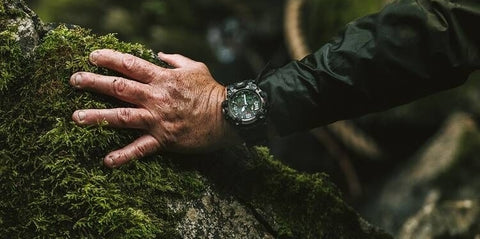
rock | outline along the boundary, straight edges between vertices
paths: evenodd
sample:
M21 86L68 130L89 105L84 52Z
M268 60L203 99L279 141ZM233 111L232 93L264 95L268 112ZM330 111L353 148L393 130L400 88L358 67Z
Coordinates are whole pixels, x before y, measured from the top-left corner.
M37 15L32 11L25 5L14 2L5 2L3 9L7 12L13 12L18 11L13 15L8 18L3 18L1 26L5 25L16 26L16 32L14 32L14 37L16 41L20 43L23 53L30 55L32 52L34 46L38 45L40 38L40 34L44 33L43 25Z
M398 236L399 239L422 238L426 239L443 238L472 238L476 239L480 238L480 202L477 200L465 200L461 201L446 201L439 204L435 203L432 203L425 206L417 213L406 221Z
M153 52L141 45L121 42L112 35L96 36L83 28L63 25L46 29L34 14L20 0L0 0L0 192L0 236L7 238L65 238L74 237L97 238L339 238L392 238L370 225L342 200L339 192L325 174L303 174L289 168L274 159L265 148L236 147L206 155L194 155L187 157L176 155L153 155L115 170L106 169L99 163L105 153L131 142L140 132L129 130L117 130L105 127L79 127L70 120L73 109L88 108L105 108L127 106L123 102L75 89L67 82L72 72L87 71L113 75L117 73L88 64L88 55L94 49L109 48L136 55L157 64L166 66L155 58Z
M450 117L439 132L428 142L424 145L417 155L403 168L386 182L378 198L372 200L364 211L368 218L377 223L390 233L396 234L400 229L405 221L419 210L426 204L435 203L451 194L449 188L453 185L440 183L446 175L455 175L461 173L457 170L459 164L465 163L462 154L465 149L465 138L471 134L478 134L475 122L468 114L459 113ZM472 180L467 180L470 182L465 182L464 187L476 187ZM470 160L472 157L466 157Z
M231 196L227 198L223 197L210 188L206 188L200 198L194 201L177 203L173 208L176 211L186 211L185 216L178 224L176 228L182 238L257 238L272 239L275 237L265 230L264 226L255 218L250 209L246 207Z

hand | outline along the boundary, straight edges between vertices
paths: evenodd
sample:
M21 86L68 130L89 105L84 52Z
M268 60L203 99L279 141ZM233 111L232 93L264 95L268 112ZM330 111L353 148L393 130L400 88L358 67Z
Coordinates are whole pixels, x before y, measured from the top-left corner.
M225 88L214 80L206 66L202 63L194 61L183 56L159 53L159 58L174 67L174 69L163 68L136 57L111 50L104 49L95 51L90 54L90 61L95 65L108 68L123 74L127 78L107 76L86 72L78 72L71 76L70 83L77 88L90 90L115 97L123 101L136 105L136 108L94 109L86 109L74 111L72 118L78 125L91 125L106 121L110 127L144 129L145 134L123 148L109 153L104 159L104 164L109 167L117 167L131 160L138 159L157 151L166 151L187 153L204 152L214 150L239 141L238 137L224 118L221 111L221 104L224 100L226 95Z

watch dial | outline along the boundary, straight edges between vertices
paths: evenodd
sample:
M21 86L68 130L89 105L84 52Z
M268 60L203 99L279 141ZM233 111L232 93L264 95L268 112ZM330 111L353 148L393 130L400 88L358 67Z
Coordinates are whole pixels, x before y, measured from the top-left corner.
M233 117L242 121L249 121L255 119L257 114L262 107L262 102L260 96L256 92L249 90L241 90L234 94L229 104L230 112Z

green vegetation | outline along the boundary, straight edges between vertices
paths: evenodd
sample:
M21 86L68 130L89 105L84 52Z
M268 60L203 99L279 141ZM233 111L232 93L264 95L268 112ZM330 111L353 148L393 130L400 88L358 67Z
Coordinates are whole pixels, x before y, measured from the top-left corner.
M4 92L8 85L15 77L21 73L21 64L18 64L18 62L22 61L20 46L17 44L15 44L15 35L12 33L17 31L17 27L9 25L6 21L6 19L14 18L18 16L18 12L6 11L2 3L0 6L0 56L2 60L0 63L0 69L3 69L0 73L0 94Z
M89 71L104 74L117 74L107 70L98 68L88 63L88 54L95 49L109 48L135 55L159 64L152 52L141 45L121 42L113 35L97 36L80 27L69 28L62 25L41 35L41 42L34 48L22 48L16 37L18 28L15 21L5 21L17 17L18 9L11 7L15 0L0 0L0 22L2 29L0 36L0 90L0 232L4 238L179 238L176 226L184 216L185 212L174 212L168 205L199 199L207 186L213 184L219 192L236 198L265 220L264 224L271 233L280 238L313 238L334 236L338 238L390 238L365 225L355 212L340 199L340 194L324 174L301 174L274 160L265 148L249 150L242 148L230 149L210 155L188 157L155 155L129 164L117 170L110 170L101 165L102 156L108 152L132 141L140 133L132 130L118 130L105 127L78 127L70 119L73 110L83 108L105 108L126 105L114 99L74 89L68 82L70 75L78 71ZM24 51L34 49L33 53Z
M246 179L242 188L249 190L238 190L237 194L249 201L257 208L271 208L276 216L274 220L278 225L278 238L361 238L367 236L361 227L357 215L352 209L348 208L340 198L340 193L332 183L328 180L328 176L324 174L300 174L296 171L286 167L272 157L266 149L258 148L254 155L262 160L251 161L245 174L249 176L241 179ZM349 228L339 233L339 229L345 226ZM371 238L377 238L373 234Z
M151 52L138 45L119 42L113 35L97 37L80 28L71 29L61 26L47 34L35 51L33 59L17 61L23 54L11 54L19 52L19 47L12 37L13 33L7 30L3 33L8 41L2 41L2 49L13 49L2 54L2 64L7 63L15 67L5 66L1 67L3 87L0 124L0 183L2 193L0 197L0 230L2 235L10 238L59 237L77 236L96 237L123 237L167 238L176 236L175 224L180 216L167 209L167 202L195 197L201 192L204 184L195 172L181 172L157 155L141 162L135 162L120 170L107 170L99 162L105 153L130 141L136 136L135 132L107 129L103 127L81 128L72 123L70 116L74 109L91 107L102 108L122 104L113 100L74 90L68 83L69 76L74 72L84 70L113 74L88 64L88 53L97 48L111 48L153 60ZM8 78L3 77L7 72Z

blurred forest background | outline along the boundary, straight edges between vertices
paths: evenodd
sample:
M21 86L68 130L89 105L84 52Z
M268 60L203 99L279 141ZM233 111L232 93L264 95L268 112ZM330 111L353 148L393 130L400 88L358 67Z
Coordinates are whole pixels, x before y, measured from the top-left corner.
M59 22L73 24L93 29L95 33L103 34L112 32L117 33L119 38L126 41L143 43L154 50L169 53L180 53L198 61L207 63L217 80L224 82L231 82L254 77L268 61L277 66L285 64L289 59L285 47L283 32L284 1L274 0L246 0L242 1L228 0L139 0L135 1L121 0L26 0L29 4L40 16L44 22ZM303 16L305 32L313 50L321 46L347 23L355 18L379 10L384 0L312 0L307 2Z
M291 60L286 45L283 26L286 0L135 0L27 0L28 4L38 13L44 22L60 22L78 25L92 29L94 33L102 34L115 32L121 40L143 43L155 51L183 54L195 60L205 62L209 67L216 80L226 84L255 77L268 62L277 68ZM347 147L341 148L348 157L348 164L353 167L354 178L361 186L362 192L352 194L348 178L351 173L342 166L342 162L327 152L311 132L300 133L272 142L272 152L281 160L297 170L308 172L327 172L345 193L345 197L357 208L366 208L369 201L376 196L390 175L409 163L414 156L425 147L449 116L456 112L466 112L476 120L480 114L480 82L478 74L473 74L475 79L460 88L425 98L415 103L395 108L386 112L365 116L354 120L355 125L373 138L382 151L382 157L373 159L348 151ZM306 0L301 10L301 27L310 49L317 49L342 29L346 23L364 15L378 11L385 5L386 0ZM372 219L375 223L375 214L371 214Z

